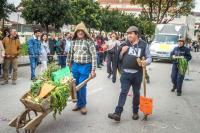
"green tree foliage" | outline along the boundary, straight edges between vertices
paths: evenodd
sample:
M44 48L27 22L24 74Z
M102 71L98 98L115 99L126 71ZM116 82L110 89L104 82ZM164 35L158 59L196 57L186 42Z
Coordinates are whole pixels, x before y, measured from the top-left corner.
M150 37L154 34L155 30L155 26L157 26L145 16L141 15L135 19L135 23L137 23L135 25L139 27L140 32L143 37L148 38L152 38Z
M125 33L128 28L133 25L137 26L140 30L141 34L142 34L146 37L151 37L154 33L155 28L155 24L151 21L145 16L139 15L141 16L137 17L132 14L127 14L118 10L110 10L109 7L105 7L107 8L102 8L101 13L101 17L100 19L102 24L99 29L100 29L101 32L102 30L106 32L117 31L123 33Z
M98 2L94 2L93 0L71 0L70 4L72 16L72 22L73 24L77 24L81 22L82 20L90 30L90 28L96 28L100 27L101 24L100 19L100 15L99 17L100 11L100 7Z
M112 10L108 7L102 8L104 7L100 7L99 3L92 0L22 0L22 4L24 8L22 12L22 16L26 19L27 22L40 24L44 27L45 27L48 33L48 26L51 25L55 26L55 27L59 28L64 24L71 24L75 25L83 21L89 29L93 28L102 31L109 32L114 31L118 32L125 33L129 26L135 25L139 27L142 33L146 35L146 36L150 36L152 35L154 31L154 27L152 22L147 19L149 18L143 17L135 17L135 16L131 14L127 14L118 10Z
M3 21L2 28L4 28L4 20L8 18L9 15L13 12L15 12L15 8L14 4L10 4L6 1L8 0L0 0L0 21L2 18Z
M6 1L8 0L0 0L0 19L7 19L9 14L10 14L15 11L15 7L14 4L10 4Z
M192 0L132 0L132 3L136 4L140 4L142 6L143 10L143 12L142 13L146 15L151 21L155 21L157 23L167 23L171 21L178 15L187 15L191 13L191 10L194 6L194 1ZM168 14L170 17L167 19L165 19L165 16Z
M55 28L60 28L64 23L68 23L68 20L70 19L66 19L69 15L69 1L67 0L22 0L22 5L24 9L23 9L22 13L22 17L29 23L33 23L40 24L44 27L45 27L47 33L49 31L48 26L51 25L57 27Z

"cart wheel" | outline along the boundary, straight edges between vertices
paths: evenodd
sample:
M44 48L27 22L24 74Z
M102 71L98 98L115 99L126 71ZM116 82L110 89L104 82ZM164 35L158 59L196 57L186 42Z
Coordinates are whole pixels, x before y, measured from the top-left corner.
M20 114L17 118L16 125L16 129L17 133L19 133L19 129L24 127L28 122L32 120L31 117L33 117L37 116L37 112L36 111L28 110L29 109L26 110ZM25 132L26 133L33 133L35 132L31 132L31 131L26 129ZM34 113L31 113L32 112Z

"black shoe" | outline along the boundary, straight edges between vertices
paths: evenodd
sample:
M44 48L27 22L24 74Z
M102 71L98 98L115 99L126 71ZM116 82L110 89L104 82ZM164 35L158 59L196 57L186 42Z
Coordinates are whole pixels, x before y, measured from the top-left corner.
M109 79L111 76L111 74L109 74L108 77Z
M112 82L115 83L116 82L116 78L112 78Z
M112 119L118 122L120 121L121 117L119 114L114 113L110 113L109 115L108 113L108 118Z
M179 92L177 92L177 96L181 96L181 93Z
M99 65L103 66L105 65L101 64Z
M97 66L97 68L103 68L101 66Z
M138 120L139 118L139 117L138 113L133 113L132 119L134 120Z
M171 90L171 92L175 92L176 88L175 85Z

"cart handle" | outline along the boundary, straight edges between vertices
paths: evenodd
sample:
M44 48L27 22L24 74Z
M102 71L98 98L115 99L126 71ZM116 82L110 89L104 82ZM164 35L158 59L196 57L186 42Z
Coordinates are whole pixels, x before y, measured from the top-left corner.
M85 85L92 79L93 79L92 76L88 76L90 77L88 78L78 85L76 87L76 91L78 91Z
M143 70L143 83L144 93L144 97L146 97L146 66L142 66ZM145 57L142 57L142 61L145 61Z

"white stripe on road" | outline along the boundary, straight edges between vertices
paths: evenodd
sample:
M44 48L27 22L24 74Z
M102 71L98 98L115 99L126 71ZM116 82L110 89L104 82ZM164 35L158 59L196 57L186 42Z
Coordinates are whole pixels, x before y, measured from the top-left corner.
M103 90L103 88L98 88L96 89L95 89L90 92L89 92L88 96L90 96L98 92Z

